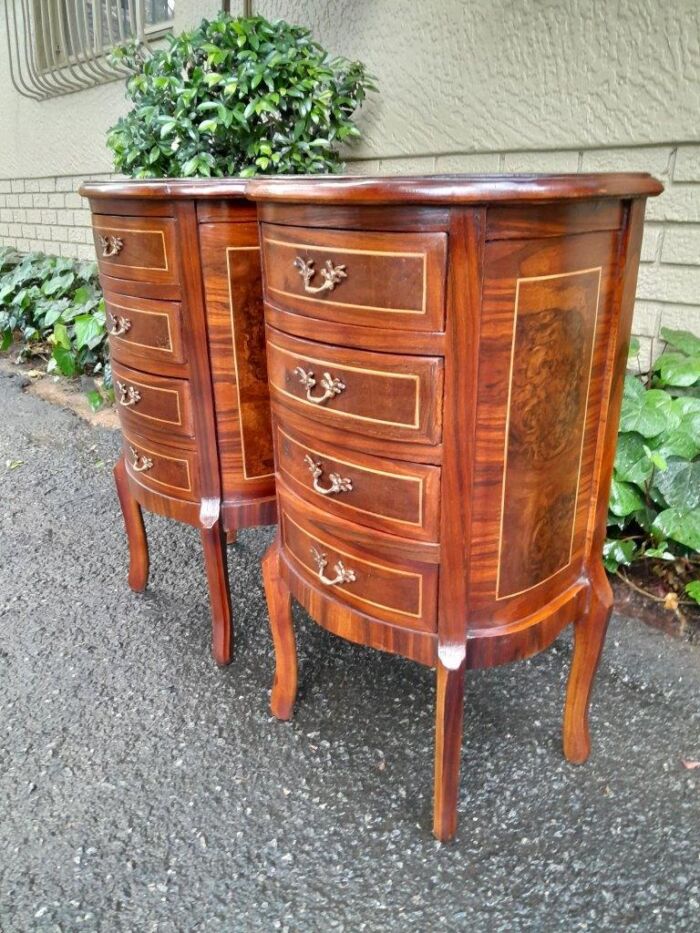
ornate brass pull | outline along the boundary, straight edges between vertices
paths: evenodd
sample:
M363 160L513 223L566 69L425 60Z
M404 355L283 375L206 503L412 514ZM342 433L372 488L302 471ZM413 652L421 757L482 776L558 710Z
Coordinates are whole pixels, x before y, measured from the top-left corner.
M131 327L131 320L123 316L115 315L108 311L107 320L107 331L110 336L121 336L127 333Z
M319 405L324 403L335 396L340 394L347 387L341 380L331 376L328 372L323 373L321 381L321 385L325 390L323 395L315 397L310 394L316 385L316 380L313 373L299 366L293 371L299 376L299 380L306 389L306 397L308 401Z
M310 283L315 275L314 265L316 260L311 259L305 260L301 257L296 257L293 263L294 267L298 269L300 274L303 279L305 292L315 294L327 291L332 291L343 279L347 278L346 266L342 265L334 266L331 260L326 260L324 267L321 271L321 276L324 282L318 286L311 286Z
M332 579L326 578L323 572L328 563L327 559L325 554L320 552L315 548L311 547L311 554L318 568L318 578L324 585L331 586L356 581L356 575L354 571L346 569L340 560L334 565L334 569L336 576Z
M349 478L342 478L340 474L334 473L329 474L330 487L325 488L320 485L319 480L323 473L323 468L320 462L314 461L309 455L305 455L304 460L308 466L313 478L313 489L322 495L331 495L347 491L352 491L353 487L352 482Z
M153 460L149 457L140 455L137 449L132 446L129 447L132 458L132 468L134 472L145 472L149 470L153 467Z
M98 234L98 235L102 249L102 256L105 258L110 258L118 255L122 250L124 243L122 238L114 235L106 235Z
M119 393L118 402L122 407L130 407L135 405L141 400L141 396L138 390L133 386L117 381L117 388Z

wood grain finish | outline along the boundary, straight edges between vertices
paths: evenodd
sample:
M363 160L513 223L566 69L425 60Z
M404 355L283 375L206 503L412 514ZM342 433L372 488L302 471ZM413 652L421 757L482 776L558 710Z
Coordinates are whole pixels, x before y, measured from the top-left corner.
M312 318L336 322L410 331L442 331L444 322L444 284L447 237L441 233L374 233L324 230L320 233L313 230L265 224L262 243L268 295L280 305ZM330 279L332 271L338 279Z
M123 428L158 435L194 437L194 426L190 383L186 380L156 375L132 369L114 361L112 365L116 405Z
M315 421L352 432L417 443L434 444L440 441L442 426L441 396L442 390L442 360L429 357L409 357L358 351L303 341L269 329L267 339L269 382L273 396Z
M275 432L280 476L295 493L317 507L337 516L371 528L420 540L438 541L440 469L426 465L410 464L340 449L337 445L332 446L276 424Z
M88 183L80 191L90 199L101 283L104 290L117 405L123 429L123 456L114 472L130 545L130 584L140 589L146 584L148 560L141 508L196 526L200 531L212 613L212 651L218 664L230 662L233 642L226 544L237 528L276 520L264 341L259 254L254 206L242 200L243 182L223 179L215 184L165 181Z
M111 358L133 368L161 372L165 374L181 374L186 371L186 352L182 330L182 314L180 302L136 298L105 290L106 325L109 335Z
M173 218L135 217L94 214L92 224L95 246L100 273L118 279L127 279L157 285L177 285L180 280L176 241L175 222Z
M357 608L364 613L402 627L434 632L437 600L437 569L434 563L435 553L416 545L408 547L399 539L393 540L387 536L371 535L360 528L314 510L295 496L280 482L278 486L280 529L281 540L290 559L307 578L326 589L337 601Z
M156 493L160 492L172 498L196 502L200 493L198 456L195 450L185 447L174 447L126 428L123 429L123 444L126 472L131 482L145 487Z
M404 655L437 668L434 833L444 842L456 829L465 671L524 659L548 647L566 625L575 624L575 648L564 716L564 750L570 761L583 761L589 750L587 711L611 602L600 558L646 197L662 189L647 175L397 179L259 179L248 187L258 206L263 241L271 230L276 251L266 252L264 292L281 530L266 559L278 675L273 713L291 715L296 682L295 649L287 600L293 595L319 624L347 639ZM407 240L423 232L433 244L447 238L443 330L394 329L379 313L372 328L360 314L347 316L328 297L340 299L349 279L341 279L307 311L294 278L293 249L279 243L308 244L299 266L309 284L308 257L318 271L323 254L349 271L353 254L340 258L343 245L376 247L389 232ZM434 478L421 507L431 523L417 534L400 520L416 515L417 497L399 495L392 471ZM363 373L420 375L418 397L429 417L408 427L409 395ZM419 604L412 582L397 590L393 575L402 570L438 584L430 609L413 628L405 613ZM399 294L403 309L420 307L419 280L407 274ZM361 301L382 308L387 296L376 277L367 277L373 288ZM316 381L296 384L297 367ZM382 462L369 484L362 470ZM362 560L380 565L373 580ZM362 393L362 402L348 393L348 384ZM342 392L331 392L333 378L343 383ZM368 427L379 412L382 430ZM326 395L318 404L307 393Z
M212 349L212 372L219 433L219 449L225 498L256 489L263 494L274 495L274 473L261 286L260 253L255 223L201 223L199 230L202 252L209 344Z

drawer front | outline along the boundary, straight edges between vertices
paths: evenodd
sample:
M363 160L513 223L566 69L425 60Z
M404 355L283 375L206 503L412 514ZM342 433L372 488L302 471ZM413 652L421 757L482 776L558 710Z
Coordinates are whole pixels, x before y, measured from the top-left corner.
M336 519L325 520L322 527L307 515L308 509L301 500L279 486L279 518L283 551L295 567L313 584L329 596L369 616L400 626L426 631L436 631L438 565L413 560L389 559L383 550L381 541L373 541L373 534Z
M106 322L112 358L126 365L149 369L159 364L176 365L184 363L186 358L182 332L181 306L179 302L151 300L126 296L105 291Z
M277 423L275 433L279 473L284 482L298 495L328 513L368 527L418 540L437 541L439 534L440 468L426 465L403 463L350 451L307 438Z
M194 436L191 399L189 383L185 380L147 374L113 362L113 382L117 407L122 425L127 429L190 437Z
M150 438L146 438L138 433L124 430L123 435L123 448L127 471L131 479L150 490L173 498L196 502L199 498L199 471L196 451L166 446Z
M92 219L93 235L100 273L107 276L155 284L176 285L179 281L175 234L175 220L171 218L153 217L134 217L100 214L94 214Z
M266 279L266 295L269 301L313 318L355 324L421 332L438 332L444 330L444 306L447 236L443 233L379 233L291 227L262 224L263 257Z
M427 444L439 443L442 432L442 404L443 366L441 358L400 356L340 348L289 337L268 327L268 373L271 388L275 396L316 421L348 431L391 439Z

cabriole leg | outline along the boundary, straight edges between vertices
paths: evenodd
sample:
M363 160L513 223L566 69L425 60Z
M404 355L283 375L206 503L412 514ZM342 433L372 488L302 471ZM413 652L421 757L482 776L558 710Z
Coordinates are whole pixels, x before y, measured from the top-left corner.
M612 591L602 568L597 568L591 576L588 607L586 613L574 623L574 649L566 696L563 727L563 747L565 758L574 763L584 763L590 751L590 740L588 718L589 705L594 678L601 655L613 603Z
M448 669L438 660L437 671L434 794L433 833L442 843L452 838L456 831L463 721L465 660L455 669Z
M140 505L130 492L124 459L120 457L114 467L113 473L126 531L130 558L128 577L128 583L131 589L137 592L142 592L147 585L149 572L149 559L147 539Z
M232 658L233 637L231 600L230 596L226 548L226 537L220 522L216 521L212 527L200 529L209 591L212 622L212 653L216 663L223 666L229 664Z
M279 544L275 540L266 553L262 562L263 577L271 630L275 652L276 665L270 705L272 714L278 719L287 720L291 718L297 690L297 656L291 609L291 601L290 592L280 574L279 567Z

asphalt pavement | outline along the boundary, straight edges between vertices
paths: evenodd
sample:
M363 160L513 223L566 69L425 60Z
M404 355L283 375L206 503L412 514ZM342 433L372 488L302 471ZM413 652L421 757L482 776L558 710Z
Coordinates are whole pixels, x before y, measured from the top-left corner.
M416 664L344 642L324 632L296 608L301 667L300 694L293 723L278 723L267 712L274 664L258 565L272 530L246 530L229 550L237 651L232 666L220 671L210 659L207 597L197 530L148 515L152 582L144 596L126 588L127 549L110 471L118 451L118 436L21 391L22 376L0 377L0 932L48 931L422 931L700 931L700 768L687 767L700 760L700 649L616 615L598 675L592 713L593 752L586 766L566 764L560 750L561 712L571 651L567 636L531 661L468 675L458 834L453 845L441 846L430 837L434 674Z

